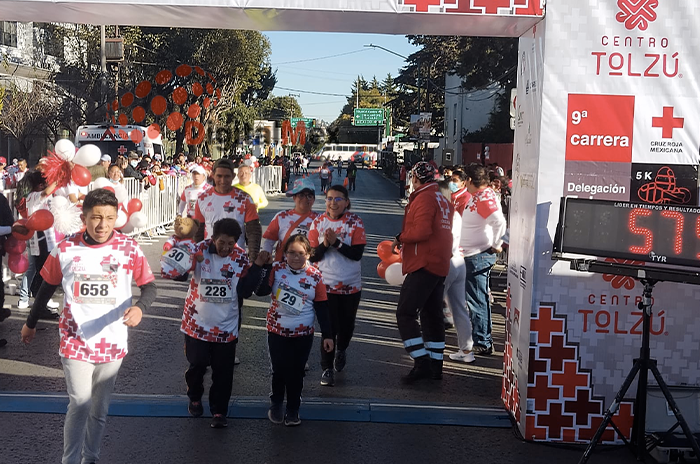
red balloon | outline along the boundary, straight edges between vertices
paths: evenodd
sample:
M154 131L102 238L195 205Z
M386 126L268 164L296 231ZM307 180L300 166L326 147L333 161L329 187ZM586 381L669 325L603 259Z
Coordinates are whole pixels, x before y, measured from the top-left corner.
M36 211L30 215L27 221L26 226L31 229L38 231L44 231L48 229L53 226L54 220L53 214L48 210L42 209Z
M21 274L27 271L29 266L29 262L27 256L23 254L13 254L8 256L8 266L11 271L16 274Z
M89 185L91 181L91 174L87 168L79 164L75 164L71 172L71 177L74 182L79 186L85 187Z
M6 240L4 246L5 251L10 255L15 254L19 254L23 253L26 249L27 245L26 241L19 240L13 236L9 236Z
M115 193L115 191L113 187L109 186L104 186L106 187L101 187L104 189L109 191L113 193Z
M380 259L388 264L394 263L399 261L399 255L392 253L392 241L386 240L379 243L377 247L377 253Z
M141 211L141 210L143 206L141 201L137 198L133 198L128 201L127 208L129 215L133 214L132 213Z
M26 227L29 229L27 233L23 235L13 231L12 236L18 240L23 241L29 240L34 234L34 230L33 230L26 225L27 221L27 219L21 219L14 223L14 225L21 225Z
M386 270L389 265L390 264L383 261L377 265L377 272L380 278L385 279L385 274Z

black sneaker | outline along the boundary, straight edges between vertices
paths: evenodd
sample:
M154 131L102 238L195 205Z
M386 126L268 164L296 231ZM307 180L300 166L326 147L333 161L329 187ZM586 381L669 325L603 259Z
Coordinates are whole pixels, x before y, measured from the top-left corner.
M337 350L335 356L334 363L334 367L336 372L341 372L345 366L346 364L347 358L346 351L344 350Z
M272 423L279 424L283 423L285 419L285 415L283 411L283 403L272 403L268 411L268 418Z
M332 369L325 369L323 373L322 372L321 380L320 384L323 386L333 386L334 384L334 373Z
M38 315L38 319L47 320L57 320L60 318L60 314L57 312L52 311L48 309L43 309L45 310L40 310Z
M298 411L291 411L289 410L285 413L284 418L284 422L285 426L297 426L301 425L301 420Z
M486 356L494 354L493 353L493 347L486 347L479 345L474 345L472 351L475 355L482 355Z
M6 319L11 316L11 311L9 308L5 308L3 307L1 308L0 309L0 322L4 321Z
M203 406L201 402L202 401L190 401L188 405L188 412L189 412L191 416L196 418L202 416L203 412Z
M211 428L225 428L228 426L228 422L226 417L222 414L214 414L211 424L210 423Z

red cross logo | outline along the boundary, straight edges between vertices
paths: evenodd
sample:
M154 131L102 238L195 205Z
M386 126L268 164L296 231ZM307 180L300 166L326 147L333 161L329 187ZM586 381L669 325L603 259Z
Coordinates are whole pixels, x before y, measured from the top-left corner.
M674 108L672 107L663 107L663 117L652 117L652 127L662 127L662 137L666 139L673 138L673 128L684 128L684 118L677 118L673 116Z
M123 156L128 150L127 149L124 145L121 145L118 149L119 154Z

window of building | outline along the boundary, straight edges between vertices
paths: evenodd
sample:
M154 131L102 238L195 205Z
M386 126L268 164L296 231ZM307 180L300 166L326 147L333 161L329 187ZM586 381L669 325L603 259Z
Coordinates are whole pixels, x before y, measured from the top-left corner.
M2 21L2 35L1 39L2 41L2 45L13 47L17 47L17 22Z

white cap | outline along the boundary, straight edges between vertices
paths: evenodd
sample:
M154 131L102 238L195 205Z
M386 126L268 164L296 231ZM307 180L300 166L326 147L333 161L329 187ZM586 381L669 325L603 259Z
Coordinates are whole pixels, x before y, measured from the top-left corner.
M200 165L196 165L190 169L190 173L196 173L194 172L204 175L206 175L206 170Z
M101 156L101 161L103 161L110 162L110 164L112 160L110 156L110 155L105 154Z

